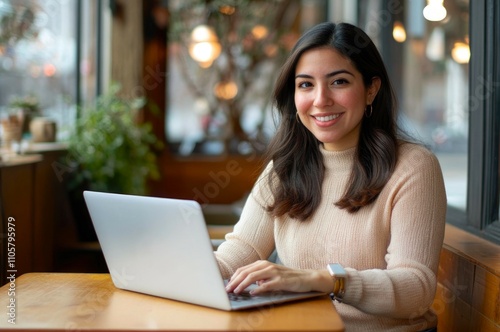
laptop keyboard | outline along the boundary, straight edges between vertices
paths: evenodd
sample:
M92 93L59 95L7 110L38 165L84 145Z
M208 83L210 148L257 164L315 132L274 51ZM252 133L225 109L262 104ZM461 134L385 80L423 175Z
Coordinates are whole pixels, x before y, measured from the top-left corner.
M242 302L244 301L253 300L257 298L259 298L259 296L254 296L252 295L248 292L243 292L238 294L234 293L228 293L228 294L230 301Z

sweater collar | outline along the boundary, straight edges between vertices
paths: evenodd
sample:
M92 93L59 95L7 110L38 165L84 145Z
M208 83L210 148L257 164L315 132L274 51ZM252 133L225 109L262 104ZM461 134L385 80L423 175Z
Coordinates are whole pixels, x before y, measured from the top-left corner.
M354 158L356 153L356 147L341 151L331 151L325 150L324 146L320 143L320 151L323 157L324 165L326 170L329 171L342 172L340 171L350 172L352 168L354 162Z

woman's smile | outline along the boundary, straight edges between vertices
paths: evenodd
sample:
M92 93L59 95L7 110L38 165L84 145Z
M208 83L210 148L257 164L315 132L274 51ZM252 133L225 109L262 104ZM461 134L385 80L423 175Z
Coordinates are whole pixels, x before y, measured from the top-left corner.
M329 126L334 124L338 121L334 121L338 119L342 116L342 113L337 113L339 114L321 115L311 115L316 121L319 126Z

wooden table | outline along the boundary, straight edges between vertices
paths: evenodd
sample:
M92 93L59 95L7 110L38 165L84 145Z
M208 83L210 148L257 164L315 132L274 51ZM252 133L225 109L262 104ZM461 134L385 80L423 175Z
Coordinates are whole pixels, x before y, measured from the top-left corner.
M0 329L7 329L27 331L39 330L62 331L74 331L87 330L98 331L121 330L144 331L158 330L221 331L343 331L344 326L331 301L328 296L284 304L237 312L228 312L136 293L115 288L108 274L34 273L28 273L3 286L0 290L0 306L4 312L0 316ZM15 313L15 325L8 321L14 317ZM15 307L10 304L14 299Z

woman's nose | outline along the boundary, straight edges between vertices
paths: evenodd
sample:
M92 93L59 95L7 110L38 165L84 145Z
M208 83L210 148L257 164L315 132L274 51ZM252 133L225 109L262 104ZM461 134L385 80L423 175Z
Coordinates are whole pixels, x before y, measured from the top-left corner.
M314 106L317 107L331 106L333 102L332 95L331 97L331 92L328 88L324 87L318 87L316 91L314 102Z

